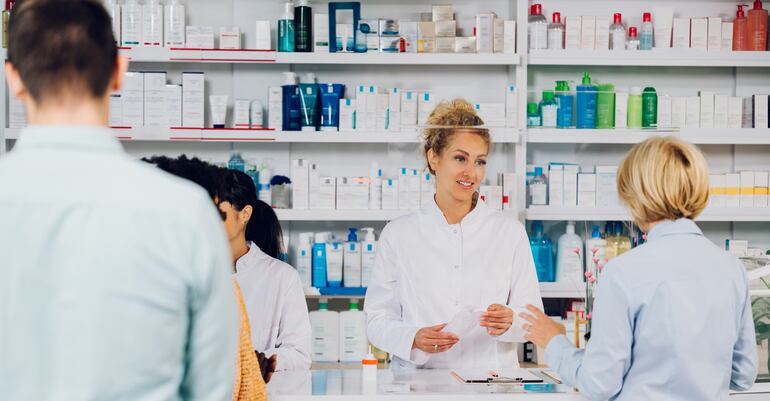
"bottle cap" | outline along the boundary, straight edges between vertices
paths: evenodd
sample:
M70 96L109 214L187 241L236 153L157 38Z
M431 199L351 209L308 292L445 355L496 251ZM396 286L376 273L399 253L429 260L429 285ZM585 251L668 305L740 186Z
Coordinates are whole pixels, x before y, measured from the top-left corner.
M532 114L534 114L538 112L538 107L537 103L531 102L527 104L527 113Z
M543 91L542 95L543 101L552 101L554 98L554 92L549 90L545 90L547 91Z
M350 304L349 305L349 310L359 310L359 304L357 300L351 300Z
M375 241L374 228L368 227L364 227L359 230L365 233L364 240L364 241L369 242L373 242Z
M651 14L652 13L647 12L643 13L643 22L651 22Z
M540 4L535 4L533 5L534 13L532 14L542 14L542 5Z
M613 17L614 23L615 24L621 24L622 22L622 14L620 13L615 13Z
M597 225L593 225L592 230L592 238L600 238L601 236L600 227Z
M353 242L357 241L357 234L356 236L357 229L355 228L349 228L349 232L347 237L348 241Z
M585 85L589 85L591 84L591 80L590 76L588 72L584 72L582 80L582 84Z
M630 90L630 94L633 95L641 95L642 93L642 88L638 87L631 87Z
M554 12L552 15L552 21L555 23L560 23L560 13L558 12Z
M377 365L378 361L377 360L373 355L371 345L369 345L367 354L366 355L362 362L363 365Z
M762 4L761 0L755 0L753 4L753 10L762 10Z
M738 9L736 14L736 18L745 18L745 14L743 9L744 5L742 4L738 5L737 4Z
M632 26L632 27L629 28L629 37L632 38L636 38L637 36L637 28Z

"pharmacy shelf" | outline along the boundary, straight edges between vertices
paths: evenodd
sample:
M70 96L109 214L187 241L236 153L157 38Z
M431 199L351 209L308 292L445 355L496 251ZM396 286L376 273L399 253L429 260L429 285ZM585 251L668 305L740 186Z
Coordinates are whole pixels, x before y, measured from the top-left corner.
M681 129L564 129L530 128L527 133L527 143L572 143L595 144L636 144L652 136L675 136L695 144L755 145L770 145L770 129L729 129L725 128L711 129L693 129L689 128Z
M565 221L604 221L613 220L630 221L631 217L628 212L622 209L612 208L600 209L596 208L574 207L542 206L530 206L526 211L526 220ZM770 208L707 208L696 220L702 222L770 222Z
M519 65L521 58L518 54L482 53L381 53L377 52L357 53L330 53L326 52L310 53L283 53L274 51L245 49L237 50L215 49L199 49L148 47L121 47L121 54L125 55L132 63L163 63L170 62L203 63L288 64L303 64L318 65L322 64L343 65L347 64L354 65Z
M316 132L278 131L266 129L199 129L148 127L137 128L125 127L113 127L112 132L123 141L207 142L257 142L280 143L420 143L420 136L419 132L382 132L360 131L336 132ZM520 136L518 131L514 128L490 128L493 143L519 143ZM5 129L7 139L17 139L21 130L17 129Z
M696 67L770 67L770 52L766 51L750 52L717 51L703 51L688 49L654 49L650 51L619 51L601 50L591 51L574 49L576 50L531 50L527 61L529 65L589 66L658 66L691 68Z
M326 299L330 300L345 299L352 299L357 300L366 298L365 295L330 295L310 294L306 294L305 297L307 299Z
M389 221L401 216L414 212L411 210L304 210L282 209L274 209L280 221L290 222L293 221Z
M540 283L541 298L585 298L585 289L582 285L578 287L571 283L548 282ZM330 296L315 294L305 294L306 299L320 299L322 298L331 300L336 299L363 299L366 297L364 296L338 295Z

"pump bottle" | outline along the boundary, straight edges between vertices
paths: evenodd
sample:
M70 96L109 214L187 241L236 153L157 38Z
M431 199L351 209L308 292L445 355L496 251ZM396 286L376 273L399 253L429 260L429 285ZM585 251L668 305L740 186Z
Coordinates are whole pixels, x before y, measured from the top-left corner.
M753 7L748 13L747 29L748 31L748 50L755 51L767 51L768 19L768 11L763 8L761 0L754 0Z
M349 231L347 241L344 245L343 264L343 283L344 287L361 287L362 270L361 261L362 263L361 247L357 237L355 228L349 228Z
M748 31L748 22L743 9L744 5L737 5L738 9L736 15L736 17L733 22L733 51L745 51L749 50Z
M294 3L290 1L283 3L284 10L281 19L278 20L278 52L294 52L295 48L295 36L294 13Z
M577 86L577 119L576 128L583 129L592 129L596 128L597 94L598 88L591 84L591 79L588 72L585 72L582 79L582 85Z
M365 233L364 240L361 244L361 287L368 287L371 280L372 272L374 268L377 245L374 232L374 228L366 227L360 230Z
M558 239L557 254L557 265L556 270L558 282L582 283L584 275L583 266L583 243L580 237L575 232L575 222L569 221L566 227L566 232Z

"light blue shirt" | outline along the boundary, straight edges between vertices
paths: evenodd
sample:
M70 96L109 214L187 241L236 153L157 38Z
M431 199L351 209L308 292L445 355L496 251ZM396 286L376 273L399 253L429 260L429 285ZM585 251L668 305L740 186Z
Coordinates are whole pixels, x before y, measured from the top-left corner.
M754 327L745 269L739 260L711 243L690 219L660 222L648 233L648 242L610 261L605 267L600 278L593 318L591 337L585 350L576 350L565 336L554 337L545 350L545 361L570 385L575 386L592 400L646 400L662 401L685 400L726 400L730 389L745 390L751 387L757 376L757 359Z
M201 188L127 156L109 130L95 127L32 126L24 130L13 151L0 161L0 398L10 400L135 400L148 401L197 400L225 401L232 398L237 352L238 328L237 306L230 276L231 262L222 223L209 197Z

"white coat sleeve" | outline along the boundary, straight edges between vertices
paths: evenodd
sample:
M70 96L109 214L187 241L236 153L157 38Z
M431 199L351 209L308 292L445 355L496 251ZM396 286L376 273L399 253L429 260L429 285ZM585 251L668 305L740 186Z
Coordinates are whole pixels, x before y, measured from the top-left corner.
M419 328L408 325L402 320L402 306L398 291L400 278L398 262L391 243L391 226L387 225L382 232L378 246L371 282L367 290L365 301L365 311L367 323L367 335L370 341L377 347L398 357L403 360L411 360L411 350L415 335Z
M527 342L524 338L526 331L522 328L523 320L519 317L520 313L525 311L529 303L543 310L542 300L535 267L527 233L523 225L517 223L517 237L514 254L510 290L507 305L513 312L513 323L509 329L496 339L502 342L516 342L520 343Z
M627 289L622 286L615 277L611 262L605 268L597 290L598 297L594 311L591 338L588 342L585 350L577 350L564 335L555 336L545 348L545 359L548 365L561 376L566 384L576 387L588 398L594 400L604 400L611 399L621 391L624 379L631 365L634 321L636 312L632 310Z
M275 353L277 357L276 371L305 371L311 368L312 338L312 333L307 306L302 286L298 274L292 270L286 288L283 292L284 301L280 311L279 331L277 336Z

